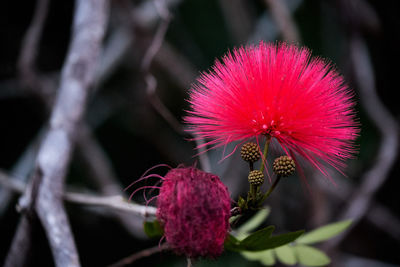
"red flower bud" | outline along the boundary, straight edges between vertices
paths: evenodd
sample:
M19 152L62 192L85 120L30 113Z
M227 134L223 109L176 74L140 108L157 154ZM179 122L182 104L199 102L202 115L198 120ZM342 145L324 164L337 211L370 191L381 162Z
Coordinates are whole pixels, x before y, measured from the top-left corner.
M163 227L166 240L174 251L178 254L183 254L191 258L204 257L215 258L221 254L223 250L223 245L229 228L230 206L230 197L227 188L220 180L218 176L208 173L202 171L192 167L186 168L178 168L170 170L167 174L161 187L157 202L157 217Z

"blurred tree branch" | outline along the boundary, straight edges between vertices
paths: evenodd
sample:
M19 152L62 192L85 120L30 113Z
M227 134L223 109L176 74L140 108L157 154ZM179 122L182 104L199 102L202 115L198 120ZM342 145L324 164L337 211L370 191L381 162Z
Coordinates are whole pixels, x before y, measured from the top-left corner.
M398 155L399 140L399 126L396 120L390 113L378 96L377 91L374 71L366 43L361 34L362 26L369 25L375 30L380 25L379 20L374 20L373 23L365 23L366 14L355 12L360 10L367 11L369 15L372 10L367 2L361 0L357 1L358 5L342 0L340 3L344 22L349 35L348 44L352 70L359 93L362 106L381 134L381 141L373 164L361 177L361 185L357 186L351 195L346 205L338 217L339 220L350 218L354 220L350 228L354 228L368 212L375 194L386 181ZM333 249L339 245L346 237L346 235L342 235L326 244L327 248ZM353 14L358 14L354 18ZM372 16L374 19L378 16Z
M44 133L47 129L41 129L39 132L30 143L14 165L13 166L10 172L11 176L17 181L23 181L25 182L28 178L29 174L32 172L34 163L36 158L38 147L43 137ZM4 214L9 206L14 195L14 192L0 188L0 216Z
M36 20L33 21L34 27L30 27L24 39L27 43L23 44L20 58L24 58L24 60L20 59L20 78L26 90L40 98L46 106L49 111L54 103L55 85L55 79L51 76L38 74L34 64L38 51L36 51L42 30L37 27L44 27L44 12L42 8L49 6L39 3L40 8L35 11L41 15L40 25ZM80 126L80 133L77 137L78 154L82 156L83 161L94 179L95 184L99 187L100 191L106 195L114 195L121 194L123 189L111 168L112 167L105 153L95 139L90 133L90 128L87 123L82 122ZM96 73L95 77L96 89L107 79L119 63L130 47L132 41L124 30L119 27L113 32L111 38L106 42L101 55L100 63L96 67ZM142 231L142 222L136 218L125 214L117 213L116 217L126 229L129 232L134 236L142 238L145 237ZM0 195L3 200L1 204L3 208L9 205L11 192L4 192L1 190ZM28 175L17 175L18 179L26 177ZM27 149L27 153L31 154L31 149Z
M79 266L79 260L68 221L61 199L67 167L70 160L78 123L82 118L90 87L93 83L96 64L100 50L102 41L107 23L108 9L108 2L104 0L78 0L76 4L72 39L66 61L62 71L59 90L50 119L50 128L39 150L36 168L43 173L41 179L36 207L38 216L47 234L53 254L56 266Z
M156 9L161 19L158 26L152 41L143 58L141 64L141 71L144 73L146 85L146 91L149 100L153 107L176 132L182 135L186 135L187 134L181 124L164 104L158 96L156 91L157 85L157 79L151 74L150 69L152 63L163 46L164 41L172 16L168 9L167 2L164 0L158 0L160 1L155 1ZM204 148L200 148L199 159L203 170L207 172L211 172L211 166L207 155ZM169 59L177 65L182 66L178 63L181 56L177 53L171 53L172 49L165 50L169 46L164 46L162 57L167 51L168 53ZM201 139L195 136L195 140L198 146L205 142ZM164 62L164 67L167 69L171 67ZM173 74L179 75L178 73L174 72ZM185 59L182 63L186 63ZM180 69L187 69L182 67ZM184 65L188 66L189 64ZM184 72L187 73L187 70Z
M119 195L107 196L97 196L93 194L80 193L68 191L62 194L63 199L71 203L86 205L100 206L108 208L112 210L121 211L126 213L130 213L141 216L145 218L151 216L155 216L156 212L156 208L149 206L140 205L132 203L128 203L126 199ZM0 170L0 184L9 190L22 194L25 192L27 186L24 183L12 178L4 172Z
M369 223L371 223L390 236L400 241L400 219L390 210L385 206L381 204L376 200L372 199L370 205L370 207L368 211L365 215ZM339 201L342 203L346 203L355 190L356 185L346 184L348 183L342 183L338 184L339 190L338 190L326 182L320 173L315 172L313 176L313 180L317 182L317 186L322 189L323 193L329 195L329 200L333 201ZM322 221L318 226L326 222L327 221ZM340 179L335 179L336 182Z
M35 89L39 88L42 90L41 95L46 95L50 92L44 89L49 89L45 84L43 79L39 78L38 74L35 68L35 61L38 51L38 49L44 26L46 17L48 12L49 0L38 0L32 21L26 33L22 42L21 52L18 59L17 66L20 77L20 79L24 85L30 89Z
M364 108L381 133L382 137L378 152L373 165L361 178L362 183L354 191L350 197L347 205L338 217L339 220L351 218L353 221L352 228L354 228L357 224L367 213L373 198L375 194L389 177L389 172L393 166L397 157L398 151L398 137L399 128L396 121L389 112L380 100L376 92L373 68L371 64L368 51L365 43L359 35L356 33L350 37L350 53L356 80L360 94L360 98ZM329 247L332 248L344 240L346 234L341 236L329 242Z
M248 9L249 6L247 5L246 0L220 0L218 1L222 11L226 26L227 27L235 42L239 44L244 43L247 39L252 28L253 20L251 15Z
M90 128L86 123L82 122L80 128L80 133L77 137L77 144L78 152L86 167L92 175L93 180L103 194L108 195L114 195L121 194L122 188L112 169L110 162L105 153L92 134ZM112 35L105 44L101 57L101 63L99 67L96 71L96 88L106 81L116 66L131 47L133 38L123 27L117 26L117 30ZM55 78L37 74L34 63L37 53L37 44L33 46L23 43L22 48L23 50L29 48L28 51L21 51L21 55L24 54L26 64L24 72L29 73L30 80L22 71L20 76L28 91L38 96L46 105L50 109L54 100L55 88ZM143 238L142 223L136 218L120 213L116 213L117 218L133 236ZM184 58L172 49L162 49L163 53L157 53L156 58L159 58L158 54L162 55L169 58L179 66L181 61L172 59L178 57L183 60ZM41 31L36 28L44 26L43 17L40 24L35 23L34 34L27 32L27 36L24 40L32 40L38 43ZM159 19L159 13L154 9L149 9L148 5L140 5L137 12L131 14L137 14L145 10L149 12L153 12L151 16L153 23ZM2 190L0 192L1 197L5 197L11 194ZM186 67L181 67L187 74L190 70L188 63ZM148 25L141 21L136 19L134 20L144 27ZM179 1L168 1L167 5L175 5ZM2 203L4 207L8 206L10 198ZM38 10L42 17L45 12L41 10ZM25 175L18 175L17 177L28 177ZM188 77L185 82L190 82ZM191 78L195 74L190 74ZM32 83L33 80L38 82ZM40 8L43 8L43 3ZM31 151L30 148L27 152Z
M102 194L106 196L113 196L122 195L124 191L114 171L110 160L105 152L97 141L86 124L82 123L80 127L79 134L77 141L77 145L78 155L89 173L89 176ZM142 221L135 217L129 216L126 214L116 212L115 216L124 227L129 232L134 236L140 238L144 238L146 237L142 230Z
M62 72L59 91L51 115L49 129L41 144L37 157L35 171L25 195L20 202L23 208L27 208L34 203L34 209L28 209L36 212L46 232L53 254L56 266L79 266L79 259L67 217L61 199L67 167L70 160L78 123L82 118L90 87L93 82L96 64L107 22L108 2L104 0L98 1L77 0L75 10L73 35L65 64ZM18 242L14 239L11 251L7 258L6 266L11 266L14 258L22 256L18 253L13 255L14 248ZM25 236L30 234L27 230ZM32 196L32 199L26 196Z
M36 170L31 178L29 189L25 191L24 195L20 200L24 205L23 209L24 213L21 217L9 252L5 262L5 267L12 266L24 266L28 261L31 248L33 242L32 237L38 221L35 209L36 200L38 192L38 185L36 184L41 180L40 175L40 170ZM48 10L49 0L39 0L36 5L32 22L25 35L21 50L20 56L17 63L21 81L29 88L33 88L27 85L29 84L39 85L36 72L33 68L38 45L43 29L44 23ZM11 198L9 194L6 194L3 199L7 201ZM3 195L5 191L0 191ZM38 180L36 183L33 181Z

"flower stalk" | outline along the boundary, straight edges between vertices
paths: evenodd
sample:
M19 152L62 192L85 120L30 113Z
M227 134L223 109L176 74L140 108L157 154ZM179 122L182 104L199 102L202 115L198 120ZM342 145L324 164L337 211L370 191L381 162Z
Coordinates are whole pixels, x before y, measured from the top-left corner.
M257 193L259 186L253 185L251 183L250 188L250 192L251 200L256 201L257 197Z
M253 205L257 208L263 203L264 199L259 199L258 192L262 191L260 190L261 184L257 185L250 184L250 194ZM261 159L260 173L263 173L266 167L266 164L269 147L271 140L271 136L267 134L266 135L266 140L264 146L263 153ZM252 164L250 166L250 170L253 171Z
M281 179L281 177L283 176L279 175L277 177L270 188L268 190L263 196L260 201L262 204L265 201L274 190L278 184Z
M262 172L264 171L267 159L267 155L268 153L269 147L271 140L271 136L267 134L265 135L266 137L266 141L264 146L263 155L261 159L262 161L260 168L261 173Z
M275 159L272 165L272 168L277 177L273 183L264 195L261 191L261 186L264 182L264 175L263 171L265 170L269 146L271 141L271 136L266 134L266 140L262 156L258 148L258 154L256 159L255 154L255 147L258 146L254 143L247 143L242 147L241 151L241 155L244 160L250 162L250 171L248 176L248 180L250 185L250 189L247 197L247 201L240 201L239 208L244 211L248 209L259 209L263 203L270 195L274 191L282 177L286 177L292 175L295 171L296 164L294 160L290 156L284 155L279 157ZM262 157L262 162L259 170L253 170L252 166L254 162L260 158Z

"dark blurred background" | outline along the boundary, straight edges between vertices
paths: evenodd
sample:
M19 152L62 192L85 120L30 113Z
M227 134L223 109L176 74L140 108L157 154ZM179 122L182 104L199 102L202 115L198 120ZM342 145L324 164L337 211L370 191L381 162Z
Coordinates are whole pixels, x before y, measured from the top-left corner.
M281 231L315 228L349 215L355 215L360 218L356 225L340 240L322 247L333 255L332 266L398 266L400 262L400 198L399 194L398 125L400 113L398 94L400 26L398 1L332 0L289 0L285 1L259 0L165 0L166 7L157 7L154 1L113 0L107 33L94 87L87 108L85 121L88 127L82 130L83 139L74 153L67 180L67 189L110 195L119 192L152 166L163 162L174 167L182 163L190 166L198 161L191 137L182 132L182 117L188 105L185 101L190 85L201 71L207 70L215 60L228 50L245 44L256 44L261 40L273 42L285 40L309 47L315 56L331 59L356 93L358 112L362 126L361 135L357 142L360 152L357 159L349 162L348 177L331 171L337 186L310 170L306 171L310 191L305 190L301 180L295 177L281 184L269 203L273 211L266 222L277 225ZM24 35L30 25L37 1L1 1L0 6L0 151L0 170L25 183L33 167L36 149L46 126L49 113L48 104L54 96L70 38L74 6L74 1L50 1L41 39L36 54L35 69L40 81L26 77L18 66ZM159 239L147 240L140 231L141 219L111 212L107 209L89 207L66 203L68 213L83 266L105 266L142 249L157 245ZM246 192L246 165L235 155L219 164L222 150L208 152L211 171L220 175L231 191L233 200ZM5 259L20 216L15 207L19 197L0 185L0 263ZM52 256L44 234L41 229L36 234L31 266L53 266ZM185 266L185 260L170 253L161 253L135 262L136 266ZM257 262L248 262L239 255L226 253L217 261L200 261L195 266L258 266ZM147 49L154 44L154 36L163 26L168 27L165 37L160 39L159 48L147 69L142 66ZM153 75L157 83L156 92L150 91L145 78L149 75ZM350 206L359 200L367 206ZM134 200L144 203L139 193ZM166 168L154 171L165 175Z

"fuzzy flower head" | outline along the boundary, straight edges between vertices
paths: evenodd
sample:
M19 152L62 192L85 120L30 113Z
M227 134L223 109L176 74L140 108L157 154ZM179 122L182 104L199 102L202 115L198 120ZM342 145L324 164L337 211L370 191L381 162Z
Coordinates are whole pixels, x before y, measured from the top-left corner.
M358 123L355 117L353 93L344 83L342 78L328 62L319 58L312 58L308 49L285 44L274 45L261 42L258 46L245 47L229 52L223 57L222 62L217 61L210 71L202 74L192 88L189 101L191 108L184 120L190 125L190 131L209 141L204 145L223 146L232 141L244 141L250 138L265 136L276 139L287 154L293 157L300 156L327 175L321 162L325 162L341 171L345 166L344 160L352 157L355 152L354 142L359 132Z
M157 201L157 217L164 228L165 237L167 242L176 253L184 255L191 258L204 257L215 258L222 253L225 238L229 229L230 205L230 198L229 193L226 187L217 176L202 171L192 167L171 169L164 178Z

